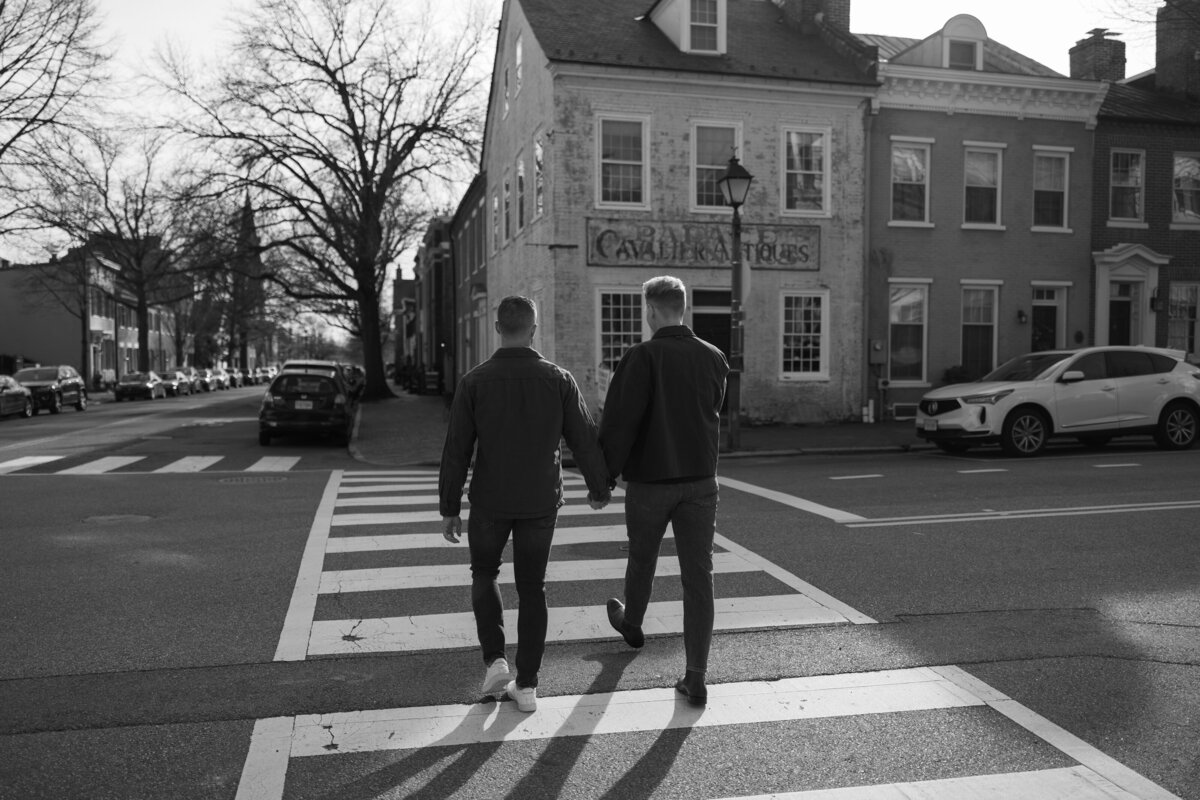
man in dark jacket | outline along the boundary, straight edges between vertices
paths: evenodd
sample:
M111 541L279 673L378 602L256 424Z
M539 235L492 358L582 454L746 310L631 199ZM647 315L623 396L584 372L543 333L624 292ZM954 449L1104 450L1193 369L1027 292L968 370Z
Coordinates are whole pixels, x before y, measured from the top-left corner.
M501 301L495 326L502 344L492 357L463 376L455 393L440 467L439 496L445 539L456 544L462 532L461 507L463 489L474 453L474 467L469 490L470 509L468 532L472 578L472 604L485 665L484 694L508 694L523 712L536 710L536 688L545 645L548 614L545 592L545 576L558 510L564 503L559 441L566 439L586 480L592 509L603 508L610 496L610 482L596 438L595 424L571 374L543 357L531 347L537 319L533 302L523 297L507 297ZM516 672L514 680L506 658L502 600L497 581L503 551L511 533L513 541L513 562L519 603Z
M659 550L668 523L672 524L683 586L685 674L675 687L693 705L706 705L705 675L714 622L713 545L718 497L717 471L720 417L729 367L720 349L698 338L682 321L686 307L685 285L677 278L662 275L643 284L646 318L654 336L626 351L612 375L602 415L600 439L609 473L627 481L625 513L629 550L625 580L625 604L615 597L608 601L608 620L632 648L644 645L642 625L650 600Z

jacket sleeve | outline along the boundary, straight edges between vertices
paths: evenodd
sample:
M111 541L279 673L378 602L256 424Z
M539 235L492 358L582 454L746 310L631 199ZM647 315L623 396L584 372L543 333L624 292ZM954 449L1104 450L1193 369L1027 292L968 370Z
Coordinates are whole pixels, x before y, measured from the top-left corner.
M596 423L579 391L577 383L570 373L563 373L563 436L573 453L591 494L594 499L609 499L611 483L598 442L598 433Z
M619 362L610 381L601 420L599 439L609 473L614 477L621 475L637 440L651 397L651 371L643 347L635 345L626 352Z
M476 442L476 431L469 387L465 380L460 382L453 399L448 427L441 460L439 475L439 510L443 517L459 516L461 512L462 495Z

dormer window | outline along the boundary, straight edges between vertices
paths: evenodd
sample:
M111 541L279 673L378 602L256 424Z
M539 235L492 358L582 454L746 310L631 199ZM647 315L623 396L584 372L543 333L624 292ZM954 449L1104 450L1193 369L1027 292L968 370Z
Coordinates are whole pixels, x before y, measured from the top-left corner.
M718 0L690 0L690 50L697 51L717 52L719 48L719 29Z
M973 41L958 41L952 40L948 43L947 60L947 66L951 69L974 71L978 69L977 65L978 43Z
M982 71L984 47L988 37L985 29L978 19L968 14L960 14L950 19L943 28L940 37L942 44L942 66L946 68L969 71Z

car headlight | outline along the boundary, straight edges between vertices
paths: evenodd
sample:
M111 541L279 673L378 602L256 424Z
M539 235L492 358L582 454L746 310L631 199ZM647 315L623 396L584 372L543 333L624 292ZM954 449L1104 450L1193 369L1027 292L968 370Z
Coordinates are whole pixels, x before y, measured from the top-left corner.
M962 402L971 404L984 405L994 405L1001 400L1012 394L1013 390L1009 389L990 393L966 396L962 397Z

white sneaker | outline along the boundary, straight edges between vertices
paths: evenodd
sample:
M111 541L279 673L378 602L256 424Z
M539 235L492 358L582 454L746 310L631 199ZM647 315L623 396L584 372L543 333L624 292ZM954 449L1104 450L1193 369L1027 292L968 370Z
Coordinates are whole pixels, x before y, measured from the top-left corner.
M508 684L512 679L508 662L505 658L498 658L488 667L485 676L482 686L482 694L489 695L502 696Z
M514 679L508 683L506 689L506 694L517 703L518 709L523 712L536 712L537 704L536 687L518 687Z

